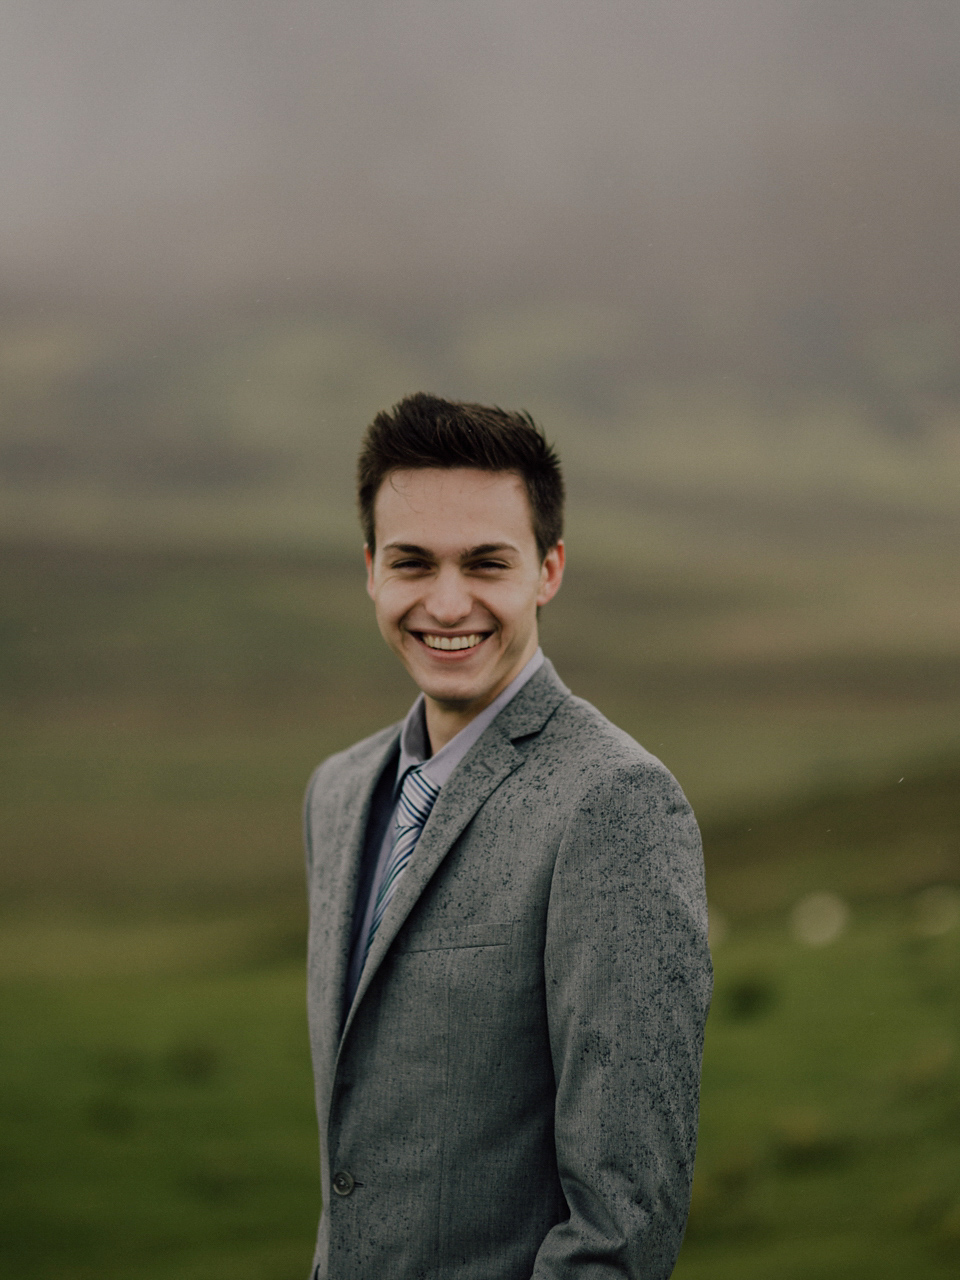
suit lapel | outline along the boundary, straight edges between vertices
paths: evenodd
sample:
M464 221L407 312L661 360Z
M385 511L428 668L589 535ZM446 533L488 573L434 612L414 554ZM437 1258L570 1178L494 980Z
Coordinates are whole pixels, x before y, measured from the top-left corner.
M520 763L523 757L508 739L498 733L495 745L490 743L482 755L477 755L475 746L441 790L414 851L378 928L344 1027L343 1036L347 1034L354 1013L395 937L436 870L460 834L487 798Z
M399 730L395 730L345 789L328 847L332 851L330 876L323 888L325 904L319 927L315 913L311 927L312 949L318 957L330 964L329 977L316 985L320 1006L315 1024L326 1043L321 1046L318 1060L333 1063L340 1035L343 995L350 955L350 942L357 889L365 836L373 794L382 771L396 748Z
M525 755L514 746L512 739L538 732L559 704L569 693L548 661L501 712L469 752L442 789L378 929L343 1028L342 1044L356 1011L396 935L449 850L482 805L522 761ZM344 945L349 945L349 923Z

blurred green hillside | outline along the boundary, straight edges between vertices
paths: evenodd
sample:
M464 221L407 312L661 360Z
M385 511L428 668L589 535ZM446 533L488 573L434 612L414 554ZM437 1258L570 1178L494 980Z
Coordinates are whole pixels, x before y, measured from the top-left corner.
M956 1158L960 951L960 597L957 587L959 400L915 333L880 346L868 396L841 386L817 390L649 384L632 364L629 321L612 311L572 307L474 317L441 333L402 335L318 316L203 320L168 332L7 319L0 335L0 803L2 811L0 994L9 1033L0 1060L3 1272L29 1280L216 1277L291 1280L306 1273L318 1201L315 1136L303 1013L303 899L298 807L308 773L323 756L403 715L415 691L382 645L364 592L350 476L360 429L376 410L417 387L529 407L561 445L570 484L569 579L542 618L543 644L564 679L665 760L690 795L704 828L718 985L705 1062L702 1143L694 1210L678 1277L746 1280L954 1275L959 1257L960 1171Z
M570 303L469 314L429 332L345 319L316 309L230 310L138 326L10 316L0 326L0 535L12 550L47 547L47 565L87 550L63 611L49 613L49 627L10 640L26 685L53 692L57 628L77 606L86 662L106 664L141 701L157 683L147 649L162 643L173 683L207 683L244 702L260 687L267 709L281 693L299 702L354 653L370 683L369 619L348 580L358 549L352 475L359 433L375 411L417 387L529 407L560 445L568 473L570 585L546 619L546 635L574 683L663 749L698 799L709 804L782 785L807 786L813 773L937 751L951 734L960 638L957 550L960 540L960 356L927 325L874 334L844 379L833 384L767 387L652 383L638 362L643 328L634 312ZM117 571L121 585L98 596L96 554L153 553L153 558ZM161 554L231 553L235 567L163 568ZM142 571L145 589L134 608L152 611L148 637L124 611L125 591ZM756 746L781 718L770 711L779 697L795 698L784 744ZM271 559L326 564L322 591L316 569L283 567L271 586ZM696 747L688 750L683 705L697 707ZM186 614L207 607L213 631L198 636ZM193 584L194 604L170 595L179 576ZM249 636L219 642L226 616ZM119 626L126 637L124 657L106 636ZM12 612L32 610L13 590ZM268 644L255 658L257 627ZM94 613L106 632L86 630Z
M920 324L863 336L864 351L833 381L733 385L727 376L702 385L651 377L643 359L643 327L634 312L571 302L468 314L428 331L350 319L309 308L212 310L191 320L100 322L10 314L0 321L0 470L4 529L12 534L202 544L353 544L352 473L359 432L377 410L415 389L530 408L562 447L584 552L620 555L625 518L633 557L668 563L721 547L741 560L774 539L774 554L813 548L820 554L866 541L905 540L908 556L936 535L957 531L956 467L960 459L960 355L940 331Z
M0 1059L1 1251L5 1272L22 1277L295 1280L306 1272L318 1205L315 1127L303 1008L304 918L298 812L303 781L318 757L405 710L412 692L381 647L354 564L338 557L8 545L3 554L4 841L0 997L8 1033ZM958 1265L960 1170L956 1157L960 952L960 766L954 660L875 654L872 659L714 654L716 627L786 607L774 591L652 576L629 579L577 568L545 619L546 645L564 674L678 767L703 816L717 983L704 1069L702 1136L693 1212L677 1276L718 1280L917 1277L945 1280Z
M0 643L4 715L5 890L24 901L181 901L198 896L220 901L301 885L298 815L303 782L319 758L402 715L415 691L380 641L363 588L360 557L108 550L73 546L8 546L0 555L3 583ZM661 756L677 773L704 821L781 799L916 774L960 753L960 654L874 645L864 633L859 650L796 643L802 628L819 625L816 593L800 599L762 581L615 572L574 562L564 590L543 617L544 644L565 679Z

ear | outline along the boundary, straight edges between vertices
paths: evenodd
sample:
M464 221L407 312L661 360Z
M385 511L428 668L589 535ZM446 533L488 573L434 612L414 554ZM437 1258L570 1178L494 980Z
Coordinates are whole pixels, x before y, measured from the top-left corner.
M368 545L364 543L364 557L367 573L367 580L366 585L367 593L373 598L374 592L373 575L374 557Z
M541 568L540 585L536 601L538 607L543 605L550 601L559 589L562 581L565 564L565 547L562 540L556 543L547 553L543 560Z

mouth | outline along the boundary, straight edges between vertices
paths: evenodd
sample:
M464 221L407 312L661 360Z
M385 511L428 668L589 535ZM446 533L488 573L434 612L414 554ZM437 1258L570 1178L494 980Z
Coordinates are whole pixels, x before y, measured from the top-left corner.
M424 632L413 632L417 639L427 648L436 653L449 653L466 654L480 646L488 637L490 633L481 633L477 632L455 635L447 635Z

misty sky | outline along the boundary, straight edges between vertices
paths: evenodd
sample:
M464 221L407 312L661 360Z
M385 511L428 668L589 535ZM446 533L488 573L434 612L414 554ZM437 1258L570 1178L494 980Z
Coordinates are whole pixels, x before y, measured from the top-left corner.
M296 287L307 280L350 291L455 296L462 290L543 289L567 281L572 292L615 290L620 282L683 292L686 271L722 305L760 258L776 271L803 236L850 238L861 223L875 255L914 225L910 275L930 258L933 294L958 260L943 257L960 187L960 7L952 0L648 0L483 0L189 0L1 0L0 5L0 288L77 290L89 296L189 296L212 289ZM918 171L891 174L901 155ZM835 273L829 253L817 270ZM807 271L802 247L794 271Z

